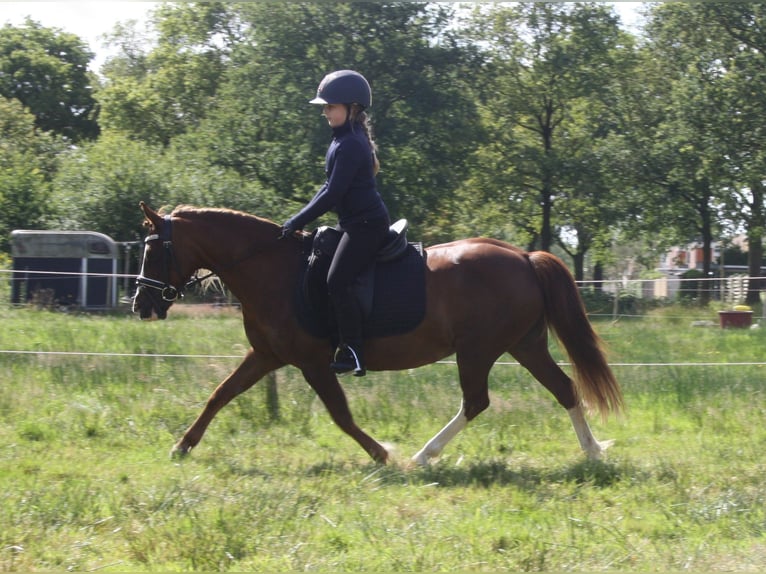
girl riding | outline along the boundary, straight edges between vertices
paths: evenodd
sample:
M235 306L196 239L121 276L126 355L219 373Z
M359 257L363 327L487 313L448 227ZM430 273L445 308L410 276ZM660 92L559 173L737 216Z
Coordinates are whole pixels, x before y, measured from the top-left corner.
M371 106L371 88L363 75L351 70L339 70L326 75L318 86L316 97L309 103L323 105L323 115L332 129L333 137L326 154L325 164L326 180L311 200L296 214L283 224L283 236L292 234L331 210L338 214L338 229L343 232L327 276L327 285L338 326L339 343L330 367L338 374L353 372L354 376L364 376L366 372L363 359L362 310L351 289L355 280L371 262L387 236L390 220L387 208L377 190L375 177L379 166L369 118L365 110Z

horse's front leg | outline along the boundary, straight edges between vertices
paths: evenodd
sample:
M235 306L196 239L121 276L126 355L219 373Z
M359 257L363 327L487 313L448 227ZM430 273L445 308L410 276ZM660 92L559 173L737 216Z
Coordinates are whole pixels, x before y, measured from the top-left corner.
M427 442L425 446L412 457L412 461L421 466L426 466L432 458L438 457L447 444L462 430L466 427L469 421L465 415L465 410L461 402L461 408L457 414L440 432Z
M359 428L354 421L344 392L335 374L330 370L328 364L314 369L306 369L302 371L305 379L314 390L322 401L333 420L342 430L356 440L362 447L376 462L384 464L388 461L389 453L383 446Z
M445 446L475 418L489 406L490 401L488 391L488 374L495 361L490 357L486 356L482 358L475 348L457 349L457 359L460 382L463 398L460 409L450 422L431 439L427 442L425 446L412 457L412 461L421 466L427 465L431 459L440 455Z
M271 355L260 354L251 349L245 357L242 363L222 382L218 386L210 396L203 410L197 418L171 450L171 456L180 457L185 455L200 442L208 426L217 413L234 398L250 388L259 380L268 373L283 365Z

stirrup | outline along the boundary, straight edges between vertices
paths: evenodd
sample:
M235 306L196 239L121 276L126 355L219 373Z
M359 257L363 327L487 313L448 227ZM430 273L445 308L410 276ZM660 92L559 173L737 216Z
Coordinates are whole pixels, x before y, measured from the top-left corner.
M353 348L345 344L341 344L336 351L334 359L330 366L336 374L341 375L353 372L353 375L359 377L365 376L366 372L359 355Z

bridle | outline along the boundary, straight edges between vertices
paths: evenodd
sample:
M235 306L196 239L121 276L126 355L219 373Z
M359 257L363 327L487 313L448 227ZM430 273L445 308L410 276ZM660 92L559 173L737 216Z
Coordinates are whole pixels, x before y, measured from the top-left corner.
M212 271L202 276L198 276L196 270L192 277L179 289L169 282L171 268L174 268L177 273L182 276L179 264L173 249L172 236L172 225L171 216L167 215L163 217L164 224L159 233L150 234L144 240L145 246L141 269L136 279L137 294L141 287L145 287L151 290L150 295L158 291L164 301L171 303L184 296L184 291L217 274ZM150 278L143 275L147 247L151 241L162 241L163 247L162 255L165 281ZM254 247L242 256L225 265L221 269L231 268L259 252L271 248L267 245Z
M211 272L202 277L195 275L179 289L169 282L171 267L181 276L181 271L173 249L172 238L172 222L170 216L165 216L161 232L148 235L144 241L145 247L140 274L136 277L136 284L138 288L145 287L159 292L163 300L167 302L173 302L184 296L184 291L215 274ZM165 281L150 278L143 275L143 271L146 258L146 249L151 241L162 241L163 249L162 253Z

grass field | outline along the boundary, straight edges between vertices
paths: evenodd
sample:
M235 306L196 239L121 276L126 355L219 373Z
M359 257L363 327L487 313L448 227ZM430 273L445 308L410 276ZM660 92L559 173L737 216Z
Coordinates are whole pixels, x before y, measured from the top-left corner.
M766 331L691 327L692 319L715 318L715 311L671 309L639 319L597 322L624 390L629 413L621 420L591 421L596 437L617 439L604 462L585 462L567 416L548 393L517 365L498 365L491 374L492 406L449 445L441 459L428 468L408 469L407 459L456 413L460 400L454 365L439 364L414 371L376 374L343 383L358 423L376 438L396 445L395 462L387 467L375 466L355 443L334 426L318 400L293 368L279 371L280 419L270 421L261 385L242 396L219 414L200 445L182 462L169 460L169 448L196 416L211 390L239 361L245 341L237 313L223 310L201 315L175 308L167 321L144 325L131 316L98 316L2 308L0 350L35 353L0 353L0 571L153 571L227 570L274 571L761 571L766 561L766 367L758 364L766 359Z

